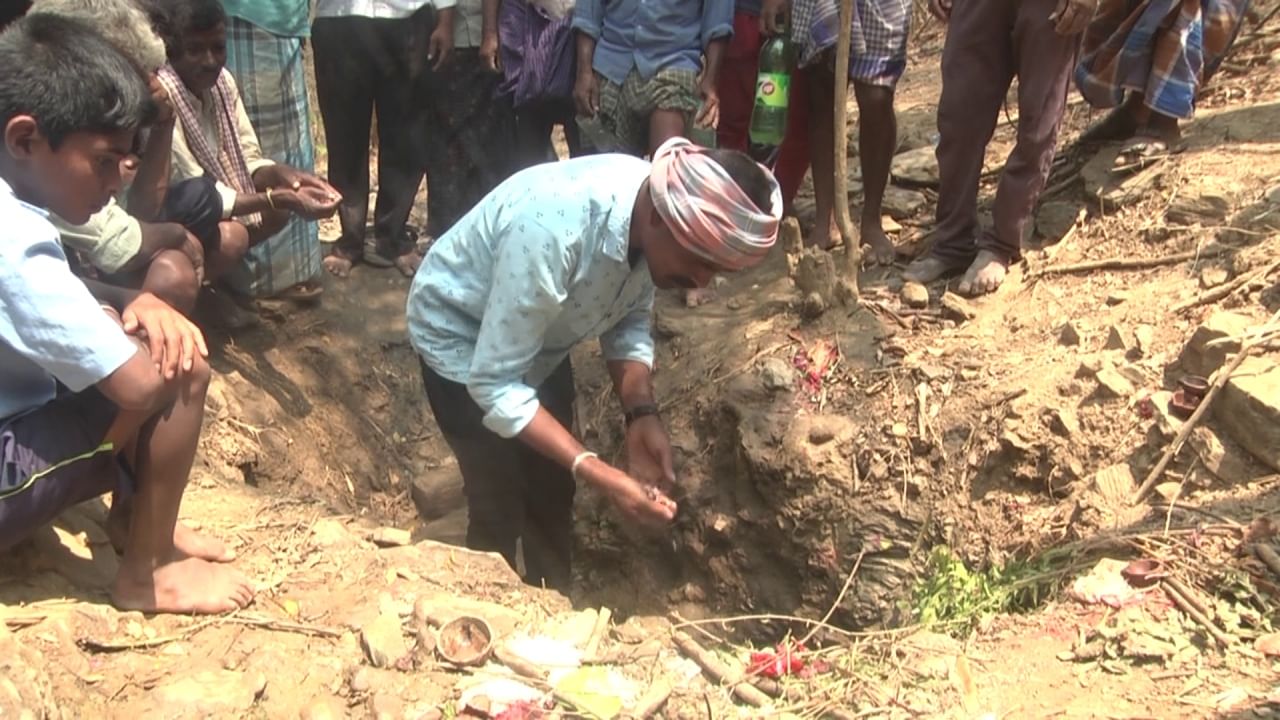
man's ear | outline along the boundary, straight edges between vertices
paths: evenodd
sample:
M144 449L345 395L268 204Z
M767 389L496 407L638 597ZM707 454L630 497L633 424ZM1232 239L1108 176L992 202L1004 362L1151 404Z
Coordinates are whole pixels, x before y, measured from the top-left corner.
M36 145L44 140L35 118L29 115L15 115L4 125L4 147L8 154L15 159L19 160L28 158L34 153Z

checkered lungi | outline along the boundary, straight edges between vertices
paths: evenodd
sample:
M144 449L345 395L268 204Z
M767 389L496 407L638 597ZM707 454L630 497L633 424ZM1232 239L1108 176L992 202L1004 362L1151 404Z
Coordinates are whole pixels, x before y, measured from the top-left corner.
M912 11L912 0L855 0L852 20L849 75L850 79L866 84L894 87L905 70ZM836 45L839 29L839 15L838 0L794 0L792 7L791 33L797 52L798 66L805 67L817 62Z
M1114 107L1122 102L1128 92L1142 93L1145 106L1168 117L1187 119L1193 115L1196 92L1214 73L1235 39L1249 4L1248 0L1103 0L1084 37L1082 58L1075 71L1075 81L1085 99L1094 107Z
M229 17L227 21L227 67L235 78L247 113L258 137L264 156L305 171L314 169L314 151L305 78L302 38L276 36L239 18ZM302 282L316 279L321 269L321 253L317 223L294 217L279 234L250 249L240 267L227 279L236 290L254 296L271 296Z
M649 119L654 110L675 110L686 114L686 124L690 124L700 102L697 90L697 74L694 70L670 68L661 70L648 80L643 79L634 67L620 86L596 72L600 90L600 109L596 118L579 118L579 125L587 141L599 152L620 151L643 157L649 153ZM616 141L618 147L607 147Z

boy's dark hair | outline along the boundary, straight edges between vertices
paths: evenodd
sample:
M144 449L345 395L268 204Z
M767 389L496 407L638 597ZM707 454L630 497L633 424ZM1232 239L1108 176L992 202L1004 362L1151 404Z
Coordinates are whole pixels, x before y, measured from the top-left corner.
M149 123L155 111L148 89L135 65L88 25L75 20L46 13L34 13L26 16L0 33L0 108L0 129L17 115L31 115L54 150L73 132L109 133L137 129Z
M708 155L725 169L730 176L763 213L773 213L772 186L764 171L754 160L744 153L734 150L714 149L708 151Z

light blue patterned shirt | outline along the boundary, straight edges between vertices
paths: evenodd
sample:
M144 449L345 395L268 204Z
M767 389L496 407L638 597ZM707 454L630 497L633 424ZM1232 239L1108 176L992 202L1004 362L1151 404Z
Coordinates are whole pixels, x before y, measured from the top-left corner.
M411 342L426 364L445 379L466 385L473 399L485 412L484 425L502 437L514 437L530 423L539 408L536 389L581 341L599 337L606 360L636 360L652 366L653 348L649 327L655 288L643 258L633 268L628 260L629 234L635 198L650 170L649 162L625 155L600 155L539 165L520 172L502 183L434 244L414 278L406 308Z

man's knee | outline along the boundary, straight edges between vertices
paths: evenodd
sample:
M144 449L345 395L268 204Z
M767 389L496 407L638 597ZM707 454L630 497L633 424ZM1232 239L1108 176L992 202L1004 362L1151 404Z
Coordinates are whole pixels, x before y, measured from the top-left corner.
M219 233L218 254L224 259L233 261L238 260L246 254L251 243L251 233L245 225L237 221L231 220L221 222L218 227Z
M194 267L189 258L178 250L167 250L158 254L149 266L143 288L164 300L177 309L188 314L194 307L198 291L198 276Z

